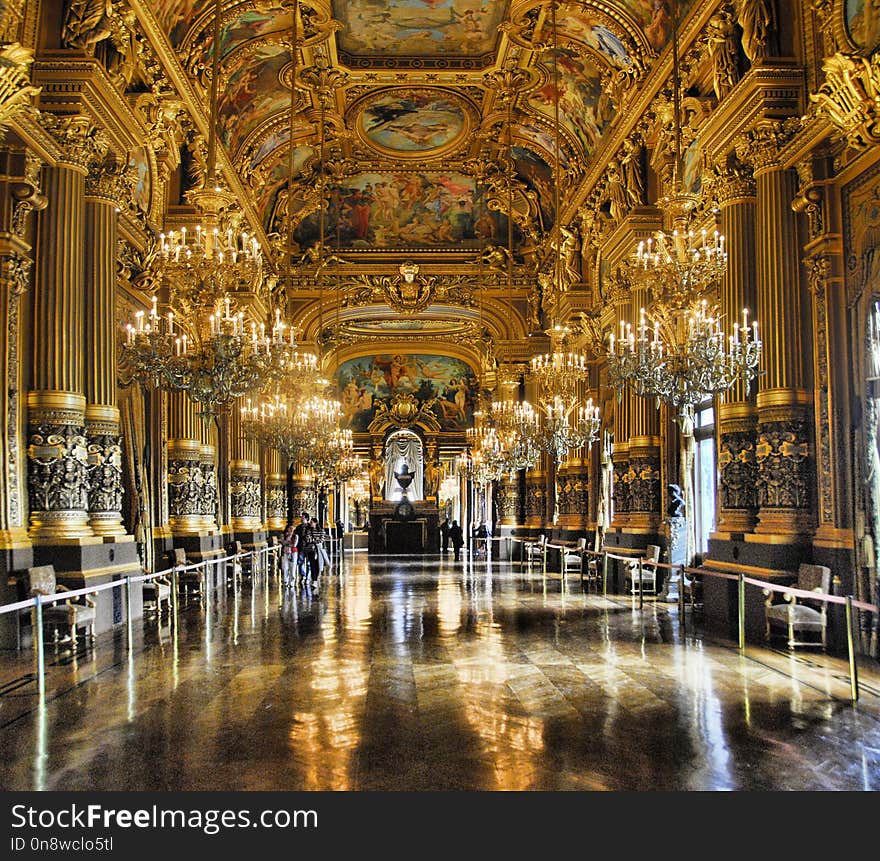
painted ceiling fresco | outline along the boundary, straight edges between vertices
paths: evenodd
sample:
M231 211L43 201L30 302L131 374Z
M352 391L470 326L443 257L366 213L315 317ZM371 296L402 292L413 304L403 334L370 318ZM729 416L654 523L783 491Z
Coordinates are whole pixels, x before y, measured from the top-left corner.
M343 183L329 188L329 204L325 217L327 243L337 248L426 246L440 248L478 247L481 242L494 243L506 234L506 221L499 213L488 210L483 193L472 177L457 173L411 171L379 173L365 172L349 178ZM301 223L294 234L301 247L316 243L319 231L318 214L312 214Z
M546 83L529 96L529 105L547 118L553 120L555 111L555 102L558 97L560 123L578 142L583 153L588 155L595 151L606 128L614 117L613 104L602 88L599 70L588 61L565 49L560 49L556 52L547 51L542 54L541 61L548 71ZM554 86L554 63L557 71L558 92Z
M245 58L229 77L220 102L218 111L219 127L224 143L231 152L235 152L251 133L260 126L265 119L281 111L289 110L290 91L279 82L279 72L290 62L289 51L281 45L267 45L260 48L254 56Z
M447 248L494 243L507 236L504 216L488 210L484 192L462 166L487 105L482 77L488 59L507 44L501 33L510 13L510 0L316 0L313 6L302 0L310 21L334 19L322 39L311 38L299 59L306 65L319 53L348 67L350 89L337 102L345 116L345 156L354 158L355 171L334 186L325 216L326 235L340 248ZM597 151L614 116L615 107L602 85L603 74L633 65L630 53L645 45L658 52L670 39L674 12L687 9L693 0L605 0L615 11L613 17L586 2L563 1L557 16L559 51L543 50L529 61L543 73L541 83L519 101L513 135L515 171L539 205L531 211L539 234L552 229L554 165L557 152L563 169ZM279 216L306 204L310 189L296 189L287 201L290 90L286 77L289 62L290 5L284 0L225 0L221 32L222 70L218 126L222 142L243 176L267 232L281 232ZM211 65L213 0L151 0L150 8L191 74L198 75ZM302 87L302 125L295 130L295 175L314 154L314 123L305 111L317 103ZM462 80L463 91L449 84L430 85L426 69L471 69L472 76ZM308 246L318 235L315 214L295 218L297 243ZM865 29L861 0L846 0L851 30ZM396 83L370 75L384 66L395 70ZM555 96L559 102L562 136L553 135ZM550 44L547 15L534 40ZM554 91L554 63L557 71L558 92ZM395 173L391 159L405 168Z
M478 56L493 51L498 37L498 25L504 20L507 4L501 0L332 0L333 17L344 25L337 37L339 49L353 56L387 55L422 56L448 55L463 56Z
M357 122L359 130L368 143L381 151L397 153L404 156L421 155L446 147L461 138L466 130L466 116L460 104L450 95L428 89L398 89L380 93L379 97L360 111Z
M427 354L394 353L351 359L341 365L337 373L337 380L344 419L342 425L354 431L365 431L374 417L380 402L387 402L396 394L413 394L421 401L437 398L433 408L443 431L459 430L472 425L474 404L477 391L477 379L473 369L463 361L453 357Z

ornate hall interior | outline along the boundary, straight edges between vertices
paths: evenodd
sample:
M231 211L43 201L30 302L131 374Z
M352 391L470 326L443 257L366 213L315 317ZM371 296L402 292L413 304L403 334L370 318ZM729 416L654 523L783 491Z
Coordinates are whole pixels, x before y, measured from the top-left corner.
M0 0L0 420L0 786L9 789L880 789L880 11L861 0Z

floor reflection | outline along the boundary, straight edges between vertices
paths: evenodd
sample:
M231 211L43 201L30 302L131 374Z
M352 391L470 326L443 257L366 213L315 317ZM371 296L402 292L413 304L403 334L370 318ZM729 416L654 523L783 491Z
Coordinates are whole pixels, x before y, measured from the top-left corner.
M0 657L0 784L9 789L842 789L880 789L880 701L876 678L867 678L861 711L845 704L846 676L823 656L789 657L764 651L742 657L728 645L680 633L672 607L648 603L641 612L624 596L582 595L577 583L502 563L353 555L342 572L283 590L275 579L245 582L242 593L184 605L177 619L144 619L142 641L130 662L121 636L108 635L93 649L50 657L46 703L38 708L27 656Z

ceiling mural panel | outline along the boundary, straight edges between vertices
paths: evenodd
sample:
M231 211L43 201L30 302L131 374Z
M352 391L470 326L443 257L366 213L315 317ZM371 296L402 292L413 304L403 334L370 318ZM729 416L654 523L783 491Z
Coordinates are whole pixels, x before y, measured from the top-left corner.
M390 54L416 57L442 56L475 57L494 51L499 35L498 26L504 21L508 4L502 0L332 0L333 17L344 25L337 36L340 51L353 56L385 58Z
M560 38L566 37L581 42L606 58L610 64L618 68L626 68L633 62L626 47L620 39L606 24L598 22L595 17L577 7L563 7L558 18L557 29ZM544 38L550 38L546 32Z
M173 45L179 45L183 40L195 19L204 13L206 9L214 7L212 0L150 0L149 5L162 29L168 34Z
M473 424L473 411L479 383L473 369L460 359L441 355L396 353L356 358L342 363L336 373L343 415L342 425L356 432L366 431L380 403L388 403L393 396L401 394L413 394L420 402L436 398L433 409L443 431L461 430Z
M356 122L358 134L369 146L384 154L407 158L435 155L457 145L466 137L470 126L468 114L461 99L446 91L427 88L386 90L372 96L360 106Z
M542 232L547 232L552 228L554 219L553 171L547 162L531 149L515 145L512 152L518 176L525 181L529 189L535 192L539 202Z
M557 52L547 51L542 54L542 61L547 71L547 81L529 96L529 106L552 121L554 117L554 101L558 96L560 122L563 128L572 134L579 143L584 155L589 156L599 145L602 135L614 116L613 104L610 98L602 89L599 70L587 60L576 56L569 50L560 48ZM553 73L554 55L558 71L558 93L554 94Z
M241 56L241 66L231 68L227 84L219 102L219 127L224 143L233 154L245 139L269 118L281 111L289 110L290 90L280 83L279 74L290 61L289 51L281 45L264 45L252 56Z
M263 180L256 193L257 209L261 214L266 233L281 232L281 224L287 215L287 190L286 186L289 175L288 152L287 148L278 154L277 160L263 175ZM310 146L298 146L294 150L293 169L294 177L298 176L307 162L315 156L315 150Z
M414 172L361 173L329 189L329 210L325 217L327 242L337 248L387 248L417 246L444 248L478 247L483 242L491 243L506 235L506 220L498 213L488 211L484 194L472 177L453 172ZM311 214L295 231L297 242L304 247L314 245L318 239L319 227L317 214Z

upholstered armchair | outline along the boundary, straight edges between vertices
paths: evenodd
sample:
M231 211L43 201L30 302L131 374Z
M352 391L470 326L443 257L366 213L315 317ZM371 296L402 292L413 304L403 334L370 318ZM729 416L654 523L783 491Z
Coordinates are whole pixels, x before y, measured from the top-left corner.
M657 565L659 561L661 548L657 545L648 545L645 550L645 554L641 559L641 590L643 594L647 592L656 595L657 589ZM626 578L631 581L631 594L639 594L639 559L635 558L626 563L627 567Z
M827 644L827 603L823 601L813 601L788 594L782 594L764 589L765 603L766 633L768 641L775 636L787 636L789 650L799 646L812 647L820 646L825 651ZM800 564L798 571L796 589L828 595L831 584L831 571L827 566L808 564ZM818 639L805 639L804 635L817 635Z
M95 640L96 602L90 595L67 599L59 599L42 607L43 625L52 629L57 641L59 629L69 632L70 640L75 643L77 628L86 628L88 639ZM33 566L27 570L26 588L28 596L49 595L71 591L66 587L57 583L54 565Z

